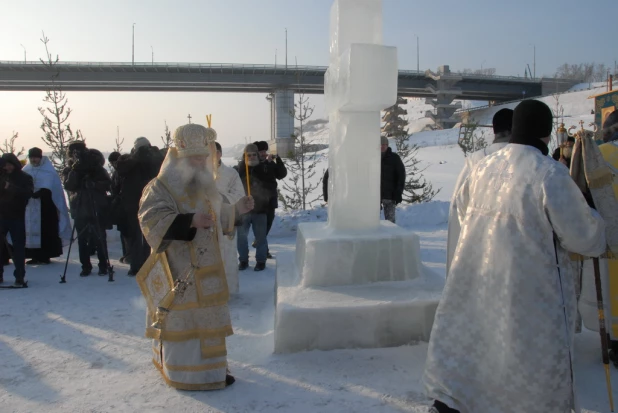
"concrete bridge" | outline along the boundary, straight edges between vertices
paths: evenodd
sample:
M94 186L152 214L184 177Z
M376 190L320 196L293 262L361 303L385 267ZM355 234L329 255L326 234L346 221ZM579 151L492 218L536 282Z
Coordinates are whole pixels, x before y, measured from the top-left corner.
M324 77L327 67L313 66L258 65L244 64L160 63L67 62L60 62L52 67L40 62L23 62L5 61L0 63L0 91L43 91L55 85L66 91L139 91L212 92L265 93L271 105L271 140L289 138L294 132L294 120L290 114L295 93L324 94ZM517 77L472 75L462 75L450 72L448 66L442 66L437 72L406 70L399 71L398 94L403 97L423 97L436 109L427 113L438 127L449 127L452 123L451 116L458 107L452 100L508 101L524 97L540 96L549 89L559 91L568 89L572 82L549 79L529 79Z

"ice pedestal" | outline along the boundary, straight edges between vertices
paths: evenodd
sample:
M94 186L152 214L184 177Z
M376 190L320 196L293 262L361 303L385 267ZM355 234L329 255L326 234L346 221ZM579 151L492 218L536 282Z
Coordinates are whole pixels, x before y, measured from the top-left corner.
M276 285L275 352L284 353L318 349L327 350L346 348L369 348L405 345L418 340L428 340L441 291L441 281L430 282L421 265L419 240L416 234L402 229L389 222L381 222L378 230L366 234L334 231L322 223L299 224L296 253L279 253L277 257Z
M387 221L382 221L376 231L343 231L331 229L326 223L305 223L298 226L296 249L296 264L303 287L361 284L385 281L403 281L415 279L421 275L419 237L412 232L405 230Z

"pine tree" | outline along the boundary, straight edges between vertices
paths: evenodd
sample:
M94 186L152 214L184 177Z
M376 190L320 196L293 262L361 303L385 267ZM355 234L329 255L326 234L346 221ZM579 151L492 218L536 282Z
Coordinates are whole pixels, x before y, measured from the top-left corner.
M173 143L173 139L172 138L171 133L167 124L165 120L165 129L164 136L160 137L163 143L163 149L166 149L171 147Z
M434 190L431 184L426 181L422 174L425 169L421 169L419 165L421 161L418 158L418 146L414 144L409 144L408 120L403 116L407 115L407 111L400 106L407 103L406 99L399 97L396 104L386 109L382 119L384 123L382 130L383 136L394 139L396 146L396 152L400 157L406 169L406 181L404 186L403 201L407 203L415 203L428 202L438 194L440 190Z
M18 133L13 131L12 137L8 139L5 139L0 149L0 154L10 153L14 153L18 158L25 154L25 150L22 145L21 149L17 149L16 142L18 138Z
M73 132L69 123L67 123L69 117L72 112L68 105L68 100L60 87L55 81L59 74L56 67L59 60L57 55L54 59L48 49L49 39L43 34L43 38L39 40L45 45L46 56L46 60L40 59L42 63L52 70L56 70L56 74L51 77L51 86L46 90L46 94L43 100L47 105L46 109L42 107L37 108L43 117L41 128L44 133L42 140L52 151L50 159L55 168L59 173L64 169L68 155L67 150L69 144L74 141L85 141L80 130Z
M313 203L318 201L323 198L320 190L317 196L312 195L314 191L321 186L322 177L315 183L311 183L312 178L317 174L317 167L320 156L315 153L315 146L309 145L305 138L304 131L306 121L310 118L315 108L309 104L309 99L301 92L298 96L298 101L294 104L293 117L298 121L299 127L295 128L296 132L292 137L295 141L295 151L284 161L288 172L287 178L283 182L283 186L284 192L279 192L279 198L286 210L290 209L294 210L299 209L306 210L307 206L311 207Z
M114 151L119 152L117 153L122 153L122 146L124 142L124 138L121 139L119 133L119 128L117 125L117 136L115 142L115 146Z

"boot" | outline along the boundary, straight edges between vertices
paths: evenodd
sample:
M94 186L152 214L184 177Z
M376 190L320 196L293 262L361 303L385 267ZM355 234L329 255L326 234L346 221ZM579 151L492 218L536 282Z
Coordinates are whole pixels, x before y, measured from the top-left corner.
M239 271L243 271L247 269L248 267L249 266L247 261L241 261L238 267Z
M267 253L267 259L273 259L273 257L269 251Z
M90 275L92 270L93 269L82 269L82 271L80 273L80 277L85 277Z
M254 271L258 272L261 271L265 270L266 266L266 264L264 263L257 263L255 267L254 266Z
M98 273L99 277L100 276L108 275L108 271L107 268L100 267Z
M16 279L13 285L15 287L25 287L26 285L26 283L23 278L16 278Z

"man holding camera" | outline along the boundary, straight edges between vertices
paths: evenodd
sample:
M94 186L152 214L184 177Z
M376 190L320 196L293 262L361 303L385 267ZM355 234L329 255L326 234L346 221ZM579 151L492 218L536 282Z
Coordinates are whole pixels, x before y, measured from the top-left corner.
M25 221L25 212L28 201L32 195L34 186L32 177L22 171L22 164L14 154L7 153L2 155L0 162L0 230L3 238L1 242L6 243L6 235L10 234L13 246L13 254L12 259L15 266L14 274L15 280L14 287L25 287L25 244L26 240ZM0 282L3 282L3 266L0 264ZM0 248L0 263L4 260L3 254L4 250Z
M87 148L84 142L79 141L69 145L69 166L62 172L64 187L69 194L70 210L78 237L79 256L82 267L81 276L87 276L91 274L92 268L89 245L91 239L95 241L98 259L99 275L107 275L109 262L107 252L106 234L108 201L107 192L111 190L111 180L107 172L103 167L100 157Z

